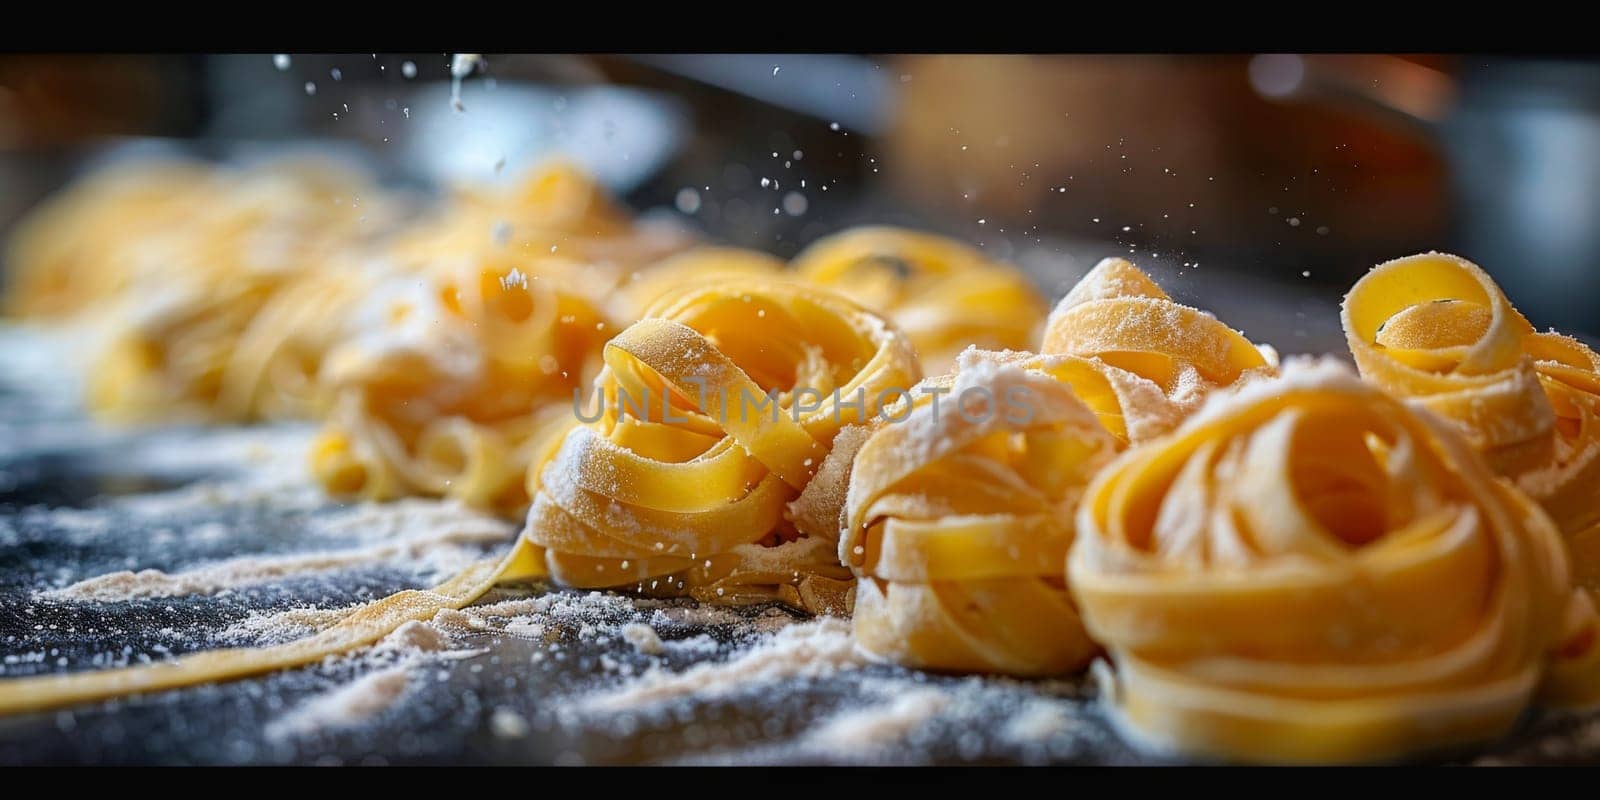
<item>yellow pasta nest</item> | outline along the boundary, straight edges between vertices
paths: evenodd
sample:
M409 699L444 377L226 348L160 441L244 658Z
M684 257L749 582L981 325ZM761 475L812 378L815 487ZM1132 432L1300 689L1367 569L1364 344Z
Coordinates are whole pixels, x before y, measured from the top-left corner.
M179 418L238 421L263 416L258 369L272 369L273 358L257 350L237 350L256 317L281 290L355 260L353 254L385 215L385 205L369 196L363 209L359 198L365 184L358 175L344 171L323 173L310 164L281 165L212 176L182 218L121 243L109 262L98 267L115 285L97 308L108 342L91 369L88 405L102 417L124 422ZM291 349L313 362L333 338L307 329ZM258 335L250 336L249 347L273 348ZM227 384L234 376L249 385L230 388Z
M1207 407L1171 435L1128 451L1096 478L1082 501L1068 575L1088 629L1116 664L1105 691L1125 728L1144 741L1189 755L1271 762L1334 762L1379 760L1504 734L1534 697L1552 655L1560 657L1553 695L1594 690L1594 611L1586 595L1572 588L1559 532L1527 496L1494 476L1455 430L1362 382L1337 362L1293 362L1279 381L1260 382Z
M1375 268L1355 284L1345 298L1342 319L1351 351L1363 376L1396 395L1411 399L1455 424L1499 474L1512 478L1550 513L1576 550L1576 566L1588 584L1600 590L1600 355L1576 340L1553 332L1537 333L1481 268L1457 256L1430 253L1393 260Z
M810 611L842 609L850 573L838 563L832 537L800 535L784 517L785 506L810 484L841 427L869 418L921 377L910 343L885 320L836 295L812 288L761 281L725 281L713 286L690 286L661 298L646 317L608 341L595 393L575 412L592 421L574 423L529 472L530 510L524 539L543 548L550 575L569 587L621 587L649 594L687 594L705 601L736 603L778 600Z
M1073 513L1087 481L1116 454L1121 445L1101 424L1095 412L1074 395L1069 381L1098 380L1095 366L1078 358L969 350L961 355L956 372L918 384L910 408L902 406L865 441L854 461L839 557L860 577L854 609L854 630L860 647L877 657L917 668L1035 676L1065 673L1082 668L1095 653L1063 580L1063 568L1073 537Z
M1041 352L1086 358L1100 365L1104 387L1078 386L1079 394L1112 392L1118 403L1095 403L1107 428L1122 441L1139 443L1169 431L1202 405L1210 392L1274 373L1277 356L1269 347L1254 345L1240 333L1203 311L1176 303L1147 275L1125 259L1109 258L1100 262L1053 308L1046 325Z
M856 630L864 649L890 661L923 668L1033 675L1064 673L1082 667L1096 650L1080 623L1062 575L1078 499L1088 479L1127 443L1145 441L1173 428L1212 391L1273 370L1268 357L1236 332L1201 312L1172 303L1147 276L1122 259L1107 259L1090 272L1053 312L1044 342L1056 355L966 351L955 374L925 382L904 424L879 424L861 449L851 472L841 557L863 580L857 591ZM1047 406L1050 413L1020 421L998 413L976 424L933 398L942 390L978 391L984 385L989 398L1012 392Z
M891 318L908 335L926 368L942 372L949 369L958 353L967 347L1023 350L1033 346L1046 306L1026 275L1013 267L990 260L976 250L954 240L931 234L887 227L860 227L818 240L797 256L792 265L801 279L838 292Z
M17 316L40 317L70 315L119 295L135 276L141 260L138 253L149 238L191 223L193 213L204 209L204 199L217 181L216 171L197 163L182 161L138 161L106 168L76 183L44 202L18 223L7 244L4 261L7 268L6 312Z
M391 247L394 259L404 264L455 266L470 259L490 244L510 259L541 259L553 256L587 265L582 288L599 300L631 271L654 262L689 244L689 237L677 227L639 222L611 200L593 178L569 164L557 162L534 170L505 188L459 187L431 219L404 232Z
M571 289L573 265L547 261L531 274L486 257L483 263L436 277L421 276L390 284L391 289L368 298L352 327L361 333L332 352L320 378L333 398L333 409L313 449L312 470L330 493L383 500L410 494L451 497L472 506L514 515L526 508L523 476L542 434L567 418L573 391L598 370L599 349L611 332L607 321L584 293Z

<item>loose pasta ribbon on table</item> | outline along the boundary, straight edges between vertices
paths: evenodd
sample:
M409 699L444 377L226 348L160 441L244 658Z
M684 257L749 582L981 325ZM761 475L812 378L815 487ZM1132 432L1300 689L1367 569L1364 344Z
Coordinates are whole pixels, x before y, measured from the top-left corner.
M1100 386L1077 385L1080 396L1106 395L1116 403L1094 403L1105 426L1124 442L1139 443L1169 431L1200 407L1210 392L1274 373L1277 356L1270 348L1253 344L1242 334L1203 311L1174 302L1150 277L1124 259L1108 257L1097 264L1053 309L1047 321L1040 352L1070 355L1090 360L1100 367Z
M1170 435L1129 450L1099 475L1083 498L1067 574L1088 630L1111 654L1105 692L1124 728L1146 743L1192 756L1263 762L1341 762L1386 760L1450 745L1488 740L1507 732L1547 678L1550 695L1573 698L1595 686L1594 608L1572 585L1558 530L1525 494L1495 476L1452 427L1381 392L1332 360L1291 363L1280 380L1256 383L1209 405Z
M800 535L784 517L785 506L809 485L841 427L870 418L921 377L911 346L889 322L837 295L808 287L767 281L730 281L687 287L660 298L646 316L605 344L605 364L591 398L576 412L593 421L576 423L529 472L530 511L523 540L542 549L550 574L564 586L626 588L649 594L688 595L707 602L743 603L776 600L810 611L842 610L851 575L837 560L832 539Z
M856 228L818 240L794 258L793 267L801 279L838 292L894 320L911 340L926 368L945 372L969 344L985 349L1027 349L1033 346L1046 306L1027 276L1016 268L987 258L976 249L949 238L911 230L875 226Z
M382 500L412 494L447 497L507 515L520 515L527 505L523 476L541 440L569 420L571 393L598 370L601 345L611 333L607 320L585 294L572 288L562 271L577 268L556 260L531 269L531 274L488 257L484 262L440 276L412 277L369 299L352 326L360 335L334 350L319 378L333 398L333 408L312 452L312 470L330 493Z
M895 418L878 425L854 457L839 555L858 576L853 628L860 648L877 657L915 668L1036 676L1066 673L1083 667L1098 650L1084 629L1063 580L1064 563L1073 538L1075 507L1091 476L1112 459L1121 446L1063 378L1068 373L1093 374L1094 367L1077 358L968 350L961 355L955 373L919 383L909 408L898 407Z

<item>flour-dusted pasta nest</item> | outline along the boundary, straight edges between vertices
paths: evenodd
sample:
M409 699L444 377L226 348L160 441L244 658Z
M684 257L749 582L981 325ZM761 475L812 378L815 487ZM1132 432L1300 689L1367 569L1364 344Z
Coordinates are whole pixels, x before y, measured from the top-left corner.
M75 230L33 229L37 242L18 255L23 276L39 271L59 276L64 272L83 281L83 295L69 304L34 295L50 291L24 276L25 309L45 313L76 310L91 315L105 342L89 373L89 406L97 415L118 422L148 422L174 418L223 422L303 413L295 396L303 392L263 348L316 360L334 337L309 327L287 348L251 332L253 324L279 294L290 290L334 315L343 307L338 288L328 287L333 297L308 296L292 288L319 282L321 275L355 269L360 260L357 252L395 221L398 210L374 191L362 207L357 199L372 189L364 174L315 161L290 161L240 170L192 168L162 174L179 182L168 197L150 201L148 210L127 210L144 202L142 194L127 194L120 181L79 187L96 198L80 200L69 217L83 227ZM155 214L151 229L107 232L112 239L101 247L51 245L54 236L81 239L96 230ZM261 368L288 378L287 395L263 390ZM52 220L47 216L30 223L36 227ZM281 311L269 315L283 322Z
M1438 252L1397 259L1376 267L1353 286L1344 301L1343 322L1351 351L1364 377L1397 396L1408 398L1453 422L1496 471L1512 479L1545 507L1571 541L1584 582L1600 590L1600 356L1581 342L1554 332L1537 332L1482 269L1467 260Z
M605 344L605 364L587 408L593 421L578 422L529 470L531 508L524 537L542 548L551 575L564 584L581 587L617 587L728 603L778 599L810 610L841 609L850 576L835 557L832 539L802 535L785 517L785 507L812 482L842 427L869 419L916 382L921 373L908 341L889 321L828 291L784 283L728 281L706 286L692 286L659 299L646 316Z
M1109 258L1098 263L1050 312L1040 352L1085 357L1111 368L1111 385L1127 398L1121 414L1106 419L1108 426L1120 437L1137 443L1167 432L1198 408L1211 392L1274 373L1277 352L1268 346L1252 344L1243 334L1203 311L1173 301L1151 278L1125 259Z
M319 378L332 396L332 408L312 454L312 471L331 493L383 500L412 494L448 497L511 516L521 514L528 504L523 479L536 447L569 418L573 392L598 371L600 347L612 333L608 320L557 261L527 266L531 274L498 258L491 257L438 276L421 276L369 297L357 327L363 333L333 350Z
M1063 573L1083 486L1121 449L1168 431L1212 392L1272 371L1268 358L1240 334L1210 316L1173 302L1142 272L1124 259L1106 259L1089 272L1052 312L1043 338L1047 355L969 350L961 355L955 372L920 384L898 423L879 422L853 462L840 556L859 576L854 626L862 647L879 658L921 668L1037 676L1080 670L1097 649L1082 627ZM964 396L979 403L973 414L960 402Z
M1120 445L1060 375L1093 368L1074 358L969 350L960 357L955 373L919 384L908 407L895 410L896 420L880 424L855 457L839 557L859 575L853 626L860 647L878 658L920 668L1033 676L1067 673L1082 668L1097 650L1083 629L1063 579L1063 565L1073 538L1073 513L1088 479L1113 458Z
M1558 530L1526 495L1495 477L1453 428L1390 397L1333 362L1291 364L1280 380L1256 384L1209 406L1170 436L1127 452L1097 477L1081 504L1069 575L1090 633L1108 649L1114 666L1105 691L1125 727L1142 740L1190 755L1277 762L1343 762L1393 758L1441 746L1491 739L1508 731L1545 682L1551 694L1564 694L1568 678L1585 673L1593 686L1594 612L1587 595L1573 588Z

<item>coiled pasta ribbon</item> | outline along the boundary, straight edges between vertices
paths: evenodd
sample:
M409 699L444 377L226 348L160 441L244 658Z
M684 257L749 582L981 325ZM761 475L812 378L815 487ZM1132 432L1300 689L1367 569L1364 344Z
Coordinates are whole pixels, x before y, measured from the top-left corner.
M1174 302L1151 278L1123 258L1106 258L1096 265L1053 309L1047 322L1040 352L1085 358L1100 366L1101 378L1092 384L1081 381L1074 385L1080 396L1090 399L1108 430L1124 442L1140 443L1171 430L1202 404L1210 392L1274 373L1277 356L1269 347L1253 345L1246 337L1203 311Z
M1139 739L1189 755L1265 762L1335 762L1384 760L1443 746L1490 739L1507 731L1535 695L1551 657L1561 658L1556 683L1594 673L1594 606L1571 585L1561 539L1551 521L1522 493L1494 476L1454 429L1363 382L1337 362L1292 362L1280 380L1253 384L1207 407L1170 435L1130 450L1100 474L1084 495L1067 573L1090 634L1107 648L1115 665L1105 689L1121 723ZM1552 686L1552 694L1570 694L1576 684Z
M1427 253L1386 262L1356 282L1344 300L1342 319L1351 351L1363 376L1394 394L1411 399L1454 423L1499 474L1512 478L1551 514L1574 548L1577 570L1591 587L1600 589L1600 355L1576 340L1553 332L1540 333L1517 311L1490 277L1478 266L1454 255Z
M976 250L954 240L931 234L888 227L859 227L818 240L797 256L792 265L801 279L838 292L889 317L908 335L926 368L942 372L950 368L959 352L970 345L986 349L1028 349L1033 345L1046 305L1025 274L1013 267L990 260Z
M507 515L520 515L527 505L523 476L541 440L569 420L571 393L598 370L600 348L610 333L608 322L585 294L571 288L570 266L558 261L543 262L532 275L491 259L442 277L408 280L396 293L376 295L352 326L362 334L333 351L320 378L334 398L333 408L312 452L312 472L331 493L381 500L412 494L447 497Z
M837 561L831 538L801 537L784 516L785 506L809 485L842 426L870 418L919 378L919 367L905 338L883 319L832 293L796 285L730 280L707 286L690 286L661 298L646 316L605 344L605 364L586 412L595 421L575 424L529 472L530 509L524 540L543 548L550 575L567 586L624 587L651 594L687 594L702 600L736 603L776 599L812 611L841 609L850 575Z
M880 424L855 457L839 554L858 576L853 628L860 647L877 657L917 668L1035 676L1067 673L1085 666L1098 649L1086 634L1063 580L1063 569L1074 531L1073 513L1086 483L1121 447L1102 426L1094 411L1074 395L1068 380L1097 379L1096 366L1077 358L968 350L961 355L955 373L919 383L910 408L896 410L897 421Z

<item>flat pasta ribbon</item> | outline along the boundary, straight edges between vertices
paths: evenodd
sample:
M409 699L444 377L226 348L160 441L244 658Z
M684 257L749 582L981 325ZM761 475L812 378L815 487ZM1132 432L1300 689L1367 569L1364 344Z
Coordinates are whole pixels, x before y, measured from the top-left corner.
M1270 348L1256 345L1206 312L1174 302L1151 278L1125 259L1109 258L1102 260L1057 304L1048 318L1040 352L1085 358L1100 366L1102 386L1076 385L1081 397L1109 395L1116 403L1093 403L1107 428L1125 442L1139 443L1170 431L1200 406L1211 392L1274 373L1277 356Z
M186 654L169 660L121 668L0 680L0 716L42 711L138 693L169 690L211 682L231 680L310 664L373 644L410 621L427 621L444 609L460 609L472 603L499 583L542 577L542 564L529 547L517 546L504 558L483 559L430 590L406 590L351 610L343 618L314 635L273 646L219 649Z
M835 557L832 539L800 535L784 517L785 506L810 484L841 427L869 418L918 379L920 372L908 341L884 319L829 292L796 285L730 280L707 286L690 286L661 298L645 317L606 343L605 363L583 415L593 422L577 422L529 472L530 509L524 539L544 549L549 572L559 583L579 587L623 587L649 594L688 595L704 601L738 603L777 600L812 611L842 609L851 576Z
M1574 549L1577 570L1592 588L1600 589L1600 355L1576 340L1553 332L1540 333L1514 308L1494 281L1478 266L1454 255L1428 253L1385 262L1357 281L1344 300L1342 319L1351 351L1363 376L1399 396L1410 399L1454 423L1497 472L1514 480L1552 515Z
M1084 496L1067 574L1089 631L1111 653L1104 691L1120 722L1137 740L1192 756L1262 762L1350 762L1384 760L1505 734L1545 682L1551 696L1576 697L1580 677L1594 687L1594 607L1571 583L1561 539L1553 524L1524 493L1494 476L1454 429L1359 380L1348 368L1330 361L1291 363L1280 380L1257 383L1208 406L1169 436L1130 450L1100 474Z
M572 391L597 372L601 347L612 331L599 309L560 272L565 262L525 263L531 274L488 257L482 262L438 278L418 277L370 298L353 327L362 333L333 351L319 378L332 398L332 409L312 452L312 472L330 493L381 500L412 494L448 497L509 516L521 515L528 503L523 477L538 445L566 423Z
M903 229L873 226L856 228L818 240L796 256L792 265L799 278L838 292L890 318L905 331L928 370L946 371L962 349L973 345L985 349L1027 349L1033 346L1046 306L1027 276L1016 268L991 260L975 249L954 240L932 234Z
M968 350L961 355L955 373L919 383L909 408L897 408L894 418L877 426L854 458L839 554L859 578L853 614L857 645L873 656L915 668L1035 676L1059 674L1083 668L1096 652L1063 581L1063 569L1074 531L1073 514L1084 487L1121 447L1060 374L1095 369L1079 358Z

